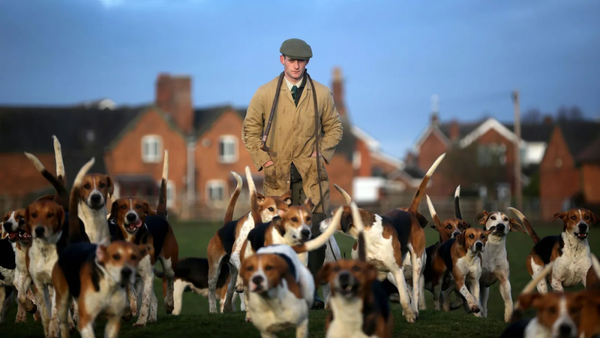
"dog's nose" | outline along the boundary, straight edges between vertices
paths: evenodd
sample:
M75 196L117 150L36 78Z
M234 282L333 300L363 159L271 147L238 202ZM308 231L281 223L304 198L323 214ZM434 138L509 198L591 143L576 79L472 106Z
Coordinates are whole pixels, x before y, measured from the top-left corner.
M349 284L350 284L351 278L352 277L350 273L346 271L344 271L339 273L338 278L339 282L341 286L345 286Z
M24 225L25 224L25 220L23 219L19 219L18 225L19 224L20 225Z
M138 217L134 214L133 213L129 213L128 215L127 213L126 219L130 222L134 222L137 218Z
M130 268L126 267L121 270L122 279L125 280L129 279L130 278L132 274L132 270Z
M307 239L309 238L311 233L310 230L306 229L303 229L301 232L301 234L303 239Z
M45 231L44 227L40 226L37 226L35 229L36 236L38 237L42 237L44 235L44 231Z
M253 283L258 285L262 283L264 279L262 276L258 275L252 278L252 281Z
M588 225L584 223L580 223L578 227L579 227L579 229L580 233L584 233L587 232L588 226Z
M460 232L459 231L455 231L452 235L452 238L454 238L458 236L459 234L460 236Z
M497 225L497 231L501 232L505 232L504 231L506 227L505 224L501 224L503 223Z
M481 242L477 242L476 244L476 248L479 249L483 248L483 243Z
M101 201L102 196L99 194L95 194L91 195L91 202L95 204L99 204Z
M559 326L559 330L561 337L570 337L571 335L571 330L572 330L571 326L570 326L566 324L562 324Z

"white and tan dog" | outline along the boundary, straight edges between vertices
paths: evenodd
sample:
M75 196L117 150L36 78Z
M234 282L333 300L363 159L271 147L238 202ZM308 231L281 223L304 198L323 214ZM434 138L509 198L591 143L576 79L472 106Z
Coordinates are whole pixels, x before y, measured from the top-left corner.
M526 260L526 264L530 275L534 278L549 262L554 262L554 266L550 275L551 284L553 291L562 291L565 287L570 288L582 282L586 286L588 272L592 264L587 236L591 227L600 221L594 213L586 209L572 209L568 211L555 214L553 221L559 218L563 221L564 227L561 235L547 236L541 240L523 214L515 208L508 208L518 216L532 238L535 244ZM537 286L538 292L543 293L549 292L546 279L542 279Z
M504 319L507 323L511 318L513 307L510 278L510 269L506 247L506 236L511 232L518 232L527 233L523 226L513 219L508 217L505 213L499 211L489 212L484 210L476 216L475 221L484 226L484 230L495 229L488 237L485 251L481 253L482 259L482 272L480 280L480 293L481 311L482 317L487 317L487 304L489 296L489 287L498 281L500 284L500 293L504 301Z
M312 274L299 258L298 254L314 250L322 246L339 226L342 211L340 207L335 213L331 224L326 232L314 239L293 247L282 244L265 246L258 249L256 253L243 261L241 268L241 274L245 290L248 294L248 301L246 307L251 316L253 325L260 331L262 337L275 337L276 332L290 328L296 328L296 338L306 338L308 334L309 311L314 301L315 284Z
M432 165L424 177L414 196L409 208L396 208L383 215L372 213L363 209L359 210L364 227L364 234L368 243L367 250L367 261L375 265L379 272L377 278L381 281L387 278L398 288L401 303L406 321L411 323L415 322L419 314L418 304L420 295L425 293L421 290L424 286L424 270L426 258L426 245L424 228L427 224L427 219L418 212L418 206L423 196L428 182L446 154L442 154ZM358 232L353 223L352 213L349 206L345 206L341 221L341 233L358 240ZM412 301L408 291L407 278L412 279ZM340 188L336 186L349 204L350 196ZM355 244L352 250L352 258L357 259L357 245Z

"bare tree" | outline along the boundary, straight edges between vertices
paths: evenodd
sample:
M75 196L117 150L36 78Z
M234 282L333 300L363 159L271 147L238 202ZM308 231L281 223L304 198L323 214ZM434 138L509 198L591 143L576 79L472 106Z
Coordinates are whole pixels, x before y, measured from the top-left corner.
M529 108L522 116L522 122L527 123L540 123L542 120L542 115L541 111L537 108Z

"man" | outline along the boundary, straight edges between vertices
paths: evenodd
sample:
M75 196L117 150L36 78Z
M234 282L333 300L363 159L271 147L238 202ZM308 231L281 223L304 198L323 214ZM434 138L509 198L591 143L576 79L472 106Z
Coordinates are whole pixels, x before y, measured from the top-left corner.
M264 172L264 194L279 196L292 189L292 203L296 205L303 204L306 198L310 197L315 206L312 216L312 237L320 235L319 223L326 218L326 213L329 209L329 182L324 164L329 164L343 133L341 120L335 107L332 94L329 88L311 79L304 69L312 56L312 48L301 39L288 39L282 43L280 50L280 61L284 68L281 81L279 76L258 88L250 102L243 125L242 136L246 148L249 152L257 169ZM315 276L325 259L325 247L309 253L308 267ZM261 150L261 143L267 122L270 117L279 84L279 97L265 145ZM319 136L315 135L315 92L318 105ZM323 303L316 294L314 308L323 308ZM318 153L314 146L318 137Z

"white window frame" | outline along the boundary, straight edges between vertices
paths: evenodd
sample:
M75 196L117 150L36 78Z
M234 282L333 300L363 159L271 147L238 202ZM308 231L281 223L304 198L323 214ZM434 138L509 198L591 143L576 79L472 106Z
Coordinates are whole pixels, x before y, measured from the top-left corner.
M163 143L161 135L146 135L141 138L141 151L142 161L145 163L159 163L162 161L163 147ZM156 143L156 154L152 154L146 153L146 145L151 143Z
M218 179L214 179L206 182L206 201L209 203L219 203L227 200L227 185L225 181L226 180ZM214 187L221 187L222 191L222 197L220 200L212 199L211 196L211 189Z
M238 158L238 138L233 135L223 135L219 137L219 140L217 146L218 157L220 163L233 163L237 162ZM227 143L233 146L233 154L227 154L221 155L221 144L228 144Z

